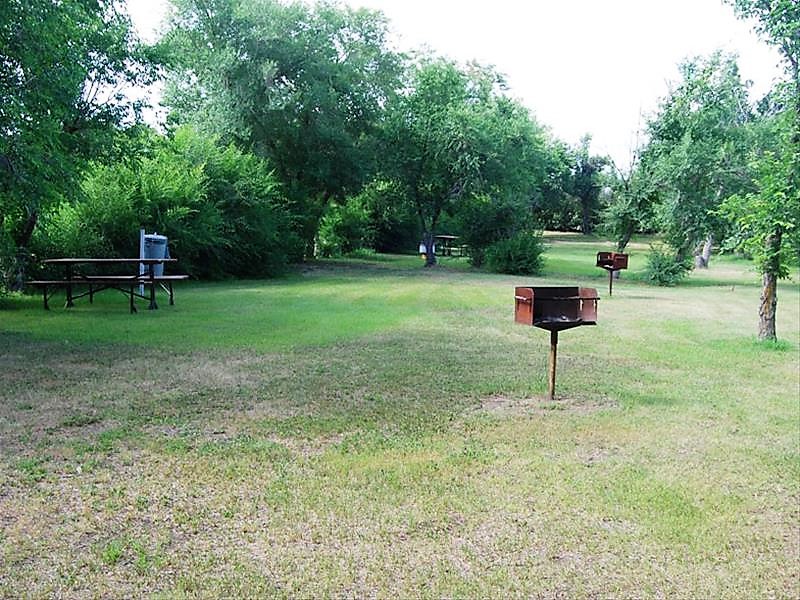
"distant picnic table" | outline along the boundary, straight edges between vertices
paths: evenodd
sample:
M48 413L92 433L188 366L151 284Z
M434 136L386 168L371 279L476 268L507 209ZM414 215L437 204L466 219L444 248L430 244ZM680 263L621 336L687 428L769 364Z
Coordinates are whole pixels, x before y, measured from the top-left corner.
M436 252L439 256L444 256L463 257L468 255L468 247L462 244L460 245L455 242L459 239L459 236L447 235L436 235L434 237Z
M156 289L158 285L169 293L169 305L174 305L174 297L173 282L187 279L189 275L172 275L156 274L155 266L178 262L173 258L83 258L65 257L47 259L41 262L46 265L61 266L65 269L63 278L57 279L30 280L26 284L42 288L44 309L49 311L49 300L56 289L64 288L66 292L66 308L74 307L74 300L87 296L91 304L96 293L108 289L118 290L129 297L130 313L136 313L135 298L141 298L149 301L148 309L153 310L158 308L156 300ZM102 274L85 274L81 272L80 265L88 265L94 267L130 267L126 273ZM77 288L85 288L85 292L75 293ZM141 293L149 287L149 295Z

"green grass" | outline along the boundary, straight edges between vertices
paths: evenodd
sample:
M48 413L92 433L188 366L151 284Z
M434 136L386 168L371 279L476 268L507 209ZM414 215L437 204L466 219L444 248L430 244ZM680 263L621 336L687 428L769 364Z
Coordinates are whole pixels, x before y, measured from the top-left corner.
M436 269L422 269L419 257L372 256L314 264L283 280L180 285L175 306L129 315L123 296L99 295L94 304L44 312L37 297L12 297L0 315L0 596L50 596L421 597L634 597L794 598L798 596L800 465L800 290L796 279L779 287L778 344L755 342L759 283L748 262L723 258L676 288L652 288L638 282L649 240L633 240L630 267L607 298L604 271L594 268L594 252L612 248L605 240L550 234L545 276L517 278L470 271L456 258ZM556 401L545 399L548 335L512 322L514 284L593 284L601 293L598 326L570 330L560 337Z

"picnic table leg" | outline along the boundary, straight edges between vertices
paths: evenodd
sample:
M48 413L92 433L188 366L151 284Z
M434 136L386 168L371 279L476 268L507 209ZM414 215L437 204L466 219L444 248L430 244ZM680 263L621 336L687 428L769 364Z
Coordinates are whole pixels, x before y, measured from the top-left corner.
M134 301L134 291L136 286L132 285L130 287L130 313L132 314L137 312Z
M43 302L44 310L49 310L48 299L47 289L47 285L43 285L42 287L43 291Z
M88 287L89 287L89 302L92 303L93 303L93 285L90 283Z
M148 309L150 310L154 310L158 308L156 303L155 294L156 294L154 276L154 266L150 264L149 269L149 274L150 296L150 303Z
M67 275L66 294L66 308L74 307L73 299L72 294L72 287L71 283L72 279L72 270L71 265L67 265L66 270Z
M171 280L169 283L168 281L169 295L169 303L171 306L174 305L174 299L173 286Z

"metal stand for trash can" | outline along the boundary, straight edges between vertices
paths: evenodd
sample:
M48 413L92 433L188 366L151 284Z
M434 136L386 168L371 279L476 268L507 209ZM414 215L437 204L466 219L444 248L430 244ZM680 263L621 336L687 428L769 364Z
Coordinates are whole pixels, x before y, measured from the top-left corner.
M149 258L156 258L158 259L169 258L168 238L155 232L152 234L146 234L144 229L140 229L140 259ZM140 278L147 274L157 277L163 276L164 268L164 264L146 265L140 263L139 270ZM144 296L144 284L139 284L139 295ZM154 292L154 285L151 291L151 296ZM155 302L151 300L151 305Z
M585 325L595 325L597 321L597 302L599 298L596 289L579 287L515 287L515 319L517 323L534 326L550 331L550 346L548 380L548 394L550 401L555 399L555 388L558 336L559 331Z

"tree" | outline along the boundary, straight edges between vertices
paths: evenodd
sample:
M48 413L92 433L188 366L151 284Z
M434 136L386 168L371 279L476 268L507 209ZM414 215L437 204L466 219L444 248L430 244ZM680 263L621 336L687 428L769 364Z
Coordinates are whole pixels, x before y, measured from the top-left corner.
M778 153L767 152L756 160L754 167L757 173L756 191L748 194L731 196L722 204L721 213L729 218L737 227L735 245L753 256L762 275L762 288L759 310L758 339L763 340L776 340L777 281L789 275L788 264L796 263L800 252L800 207L800 145L784 139ZM792 138L792 133L784 131L783 138Z
M128 18L113 0L7 0L0 4L0 236L4 236L14 255L0 257L2 269L15 287L20 287L25 277L29 243L43 209L74 194L89 158L99 159L113 154L120 126L136 121L141 103L129 101L124 94L125 86L150 82L155 76L151 53L137 42Z
M653 207L656 197L656 187L648 165L640 160L637 154L632 160L627 172L622 171L612 159L611 164L613 171L610 182L610 201L601 214L603 226L608 235L616 241L616 252L624 252L634 233L651 228L653 216ZM615 277L620 273L616 270Z
M793 89L794 105L795 114L800 116L800 4L795 0L726 0L727 3L733 5L739 16L743 18L756 19L755 30L771 45L776 46L785 62L785 66L790 85Z
M386 144L384 178L396 182L403 196L416 213L423 235L428 267L437 263L432 241L444 213L456 213L470 198L499 207L513 203L522 218L530 214L529 206L536 189L546 178L547 141L543 131L532 119L525 108L503 95L503 79L492 70L474 64L463 70L447 60L425 58L412 69L406 91L393 99L388 105L384 132ZM495 233L495 238L512 233L504 229Z
M714 240L723 236L725 223L715 212L723 199L749 185L749 173L746 166L748 143L743 126L752 119L746 86L742 83L735 58L717 52L707 59L690 60L681 65L682 80L664 101L659 112L648 124L649 142L641 157L650 165L660 191L658 211L665 240L676 250L676 263L682 263L693 253L699 257L698 266L705 266Z
M600 175L603 169L608 163L608 158L590 155L589 148L591 141L591 136L587 134L581 139L580 144L573 152L574 160L572 167L569 191L579 202L581 210L581 230L584 235L588 235L592 233L594 222L599 209L600 183Z
M730 0L741 17L758 19L756 29L768 42L778 48L785 62L788 81L777 89L776 114L766 116L771 135L767 139L778 140L777 147L770 147L753 157L756 174L754 190L746 194L731 196L723 206L721 213L729 218L737 227L736 246L752 253L762 274L762 288L759 307L758 339L763 340L776 340L777 281L788 275L788 264L800 257L800 149L800 5L793 0Z
M163 45L171 50L173 70L165 101L171 107L170 120L174 123L188 122L269 160L301 219L302 230L310 249L324 207L329 201L359 192L364 182L371 178L377 156L372 142L386 102L397 87L402 58L388 49L386 22L381 14L363 9L354 10L325 3L311 7L304 3L285 4L274 0L175 0L177 10Z

